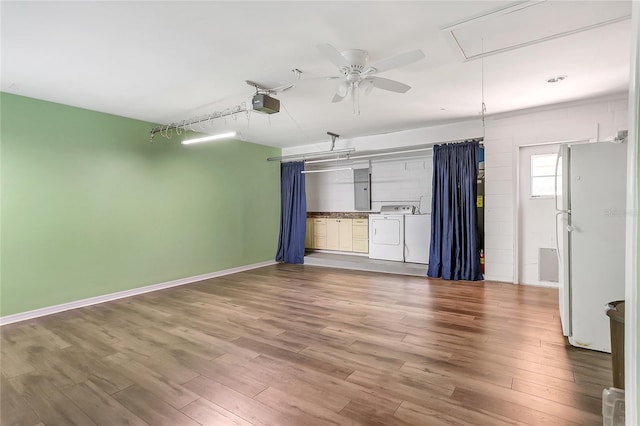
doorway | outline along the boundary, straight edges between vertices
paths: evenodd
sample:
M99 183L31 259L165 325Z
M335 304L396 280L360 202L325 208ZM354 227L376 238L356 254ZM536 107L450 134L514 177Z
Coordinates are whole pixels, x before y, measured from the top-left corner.
M518 253L518 282L522 284L535 285L549 287L558 287L558 266L555 211L555 167L559 144L544 144L546 145L524 146L519 148L518 223L519 242Z

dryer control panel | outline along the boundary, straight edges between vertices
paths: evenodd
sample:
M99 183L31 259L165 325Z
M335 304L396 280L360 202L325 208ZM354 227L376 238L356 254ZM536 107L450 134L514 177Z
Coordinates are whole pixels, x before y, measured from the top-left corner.
M415 207L412 205L388 205L381 207L380 214L414 214Z

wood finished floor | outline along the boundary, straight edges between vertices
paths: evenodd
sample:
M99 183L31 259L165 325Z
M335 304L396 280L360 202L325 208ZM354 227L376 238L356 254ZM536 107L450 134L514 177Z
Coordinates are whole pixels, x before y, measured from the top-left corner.
M610 355L568 347L562 337L558 316L556 290L496 283L449 282L415 277L295 265L276 265L1 327L1 425L13 425L289 425L491 425L514 424L545 425L601 425L601 389L611 386Z

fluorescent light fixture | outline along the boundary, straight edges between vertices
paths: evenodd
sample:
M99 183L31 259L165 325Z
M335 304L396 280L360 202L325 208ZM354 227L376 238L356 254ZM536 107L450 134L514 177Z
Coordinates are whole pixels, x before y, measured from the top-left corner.
M235 137L237 134L237 132L233 131L231 132L221 133L219 134L202 137L199 138L189 139L182 141L182 145L191 144L205 142L223 139Z

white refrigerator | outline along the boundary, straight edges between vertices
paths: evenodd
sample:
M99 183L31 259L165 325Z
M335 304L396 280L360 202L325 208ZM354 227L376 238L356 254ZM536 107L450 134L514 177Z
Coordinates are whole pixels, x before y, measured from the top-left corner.
M626 161L627 145L604 142L567 145L561 146L556 174L556 192L557 228L560 262L559 305L563 333L573 346L611 353L610 341L609 320L604 308L608 302L624 299L625 258L626 186Z

